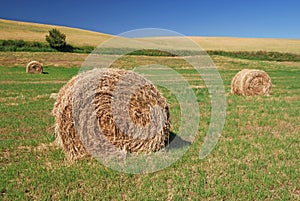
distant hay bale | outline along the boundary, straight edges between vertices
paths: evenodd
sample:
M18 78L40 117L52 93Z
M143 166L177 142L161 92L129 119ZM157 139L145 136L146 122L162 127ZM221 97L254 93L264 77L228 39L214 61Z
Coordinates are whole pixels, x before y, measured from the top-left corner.
M168 105L165 99L155 87L155 86L140 75L133 72L116 69L96 69L79 74L74 77L64 86L60 89L52 112L55 118L55 122L56 142L64 148L67 158L73 161L90 155L90 152L97 153L102 152L103 156L111 154L106 152L116 152L117 156L127 152L142 152L146 153L158 151L165 146L169 138L169 130L170 126ZM134 89L133 94L129 88L137 82L143 83L141 87ZM85 147L86 144L94 144L92 148ZM123 98L130 94L130 99ZM128 117L131 121L131 124L128 123ZM123 87L121 83L125 84Z
M246 96L259 95L266 95L266 96L270 95L271 90L272 86L271 79L265 71L259 70L244 69L237 73L233 79L232 78L231 89L231 93L234 94L242 95Z
M26 73L42 74L43 72L43 66L40 62L36 61L32 61L28 63L26 67Z

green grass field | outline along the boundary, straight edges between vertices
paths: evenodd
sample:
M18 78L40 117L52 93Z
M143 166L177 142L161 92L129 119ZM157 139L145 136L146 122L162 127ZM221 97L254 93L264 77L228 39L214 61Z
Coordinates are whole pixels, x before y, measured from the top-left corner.
M66 159L62 150L49 144L54 140L53 116L51 116L54 100L49 98L50 94L56 92L74 75L78 73L80 62L74 63L77 54L54 53L13 53L18 56L9 56L9 53L2 53L2 59L0 82L0 162L1 166L0 179L0 199L5 200L300 200L300 128L299 124L300 118L300 62L283 62L250 60L234 58L223 56L213 56L214 61L223 79L226 91L227 105L227 113L226 122L219 142L211 154L203 160L199 160L199 151L209 125L210 113L210 100L206 89L198 86L204 86L204 82L181 62L173 58L164 57L126 56L117 64L127 68L155 61L172 67L182 74L190 82L197 97L201 114L201 125L194 143L182 158L167 168L158 172L142 175L134 175L116 172L102 165L94 159L85 159L71 165ZM273 87L271 97L243 97L230 94L230 85L232 77L243 68L255 68L265 70L272 79ZM21 65L29 56L39 56L45 59L46 65L44 69L47 74L37 75L25 74L25 67ZM171 95L165 92L166 97L171 108L172 129L175 133L178 126L178 115L180 111L176 101ZM20 55L24 56L23 60L17 60ZM59 65L54 67L56 60Z

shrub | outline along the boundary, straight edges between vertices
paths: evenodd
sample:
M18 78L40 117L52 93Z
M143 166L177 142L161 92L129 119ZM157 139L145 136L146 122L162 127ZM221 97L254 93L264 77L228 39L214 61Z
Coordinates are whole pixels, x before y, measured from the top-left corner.
M46 35L46 40L50 46L51 47L60 51L65 50L67 46L66 40L66 36L63 32L62 34L58 29L52 29L50 30L49 31L49 35Z
M18 40L0 40L0 51L10 51L17 52L15 51L37 52L49 52L58 51L52 48L46 43L39 42L35 41L34 42L30 41Z

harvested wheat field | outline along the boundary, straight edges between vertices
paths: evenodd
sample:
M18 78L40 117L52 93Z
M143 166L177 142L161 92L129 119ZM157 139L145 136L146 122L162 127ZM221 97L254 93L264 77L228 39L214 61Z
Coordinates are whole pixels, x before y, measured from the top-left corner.
M231 87L231 93L234 94L242 95L246 96L257 95L270 95L272 86L271 78L269 76L265 71L260 70L256 70L250 69L252 70L246 69L241 70L243 71L238 72L232 80Z
M141 76L135 73L129 71L112 69L96 69L94 70L82 73L72 78L59 92L52 112L55 118L55 129L58 143L62 146L68 158L72 161L88 156L91 152L95 155L99 154L103 157L111 155L116 156L121 156L124 152L154 152L159 150L164 147L169 136L170 121L169 120L169 110L165 99L155 87ZM143 87L138 87L130 93L129 88L138 83ZM93 146L85 147L93 142ZM93 129L86 129L91 126ZM130 116L125 112L128 111ZM95 120L98 122L94 125Z
M15 21L12 20L0 19L0 33L1 31L0 39L5 40L14 40L19 39L29 41L36 41L45 42L45 36L51 28L55 28L60 30L67 35L67 42L73 45L88 46L96 46L113 37L112 35L80 29L67 27L35 23ZM236 51L265 51L286 52L300 54L300 40L290 39L259 38L246 38L224 37L211 37L189 36L189 38L197 43L205 50L213 50ZM172 46L172 41L174 41L174 37L155 38L167 44Z
M0 30L1 32L0 39L13 40L19 39L29 41L36 41L45 42L45 36L51 28L55 28L60 30L67 35L67 41L72 44L77 45L97 45L106 40L112 37L111 35L107 34L90 31L79 29L62 26L59 26L44 24L25 22L16 21L3 19L0 19Z

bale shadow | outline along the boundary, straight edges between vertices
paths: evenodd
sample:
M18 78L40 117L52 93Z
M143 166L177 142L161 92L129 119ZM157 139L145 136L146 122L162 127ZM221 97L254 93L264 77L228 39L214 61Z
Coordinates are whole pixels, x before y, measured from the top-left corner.
M187 141L183 139L175 133L171 131L170 132L169 139L166 143L165 145L166 150L177 149L185 147L191 145L191 142Z
M42 72L42 74L50 74L47 72Z

